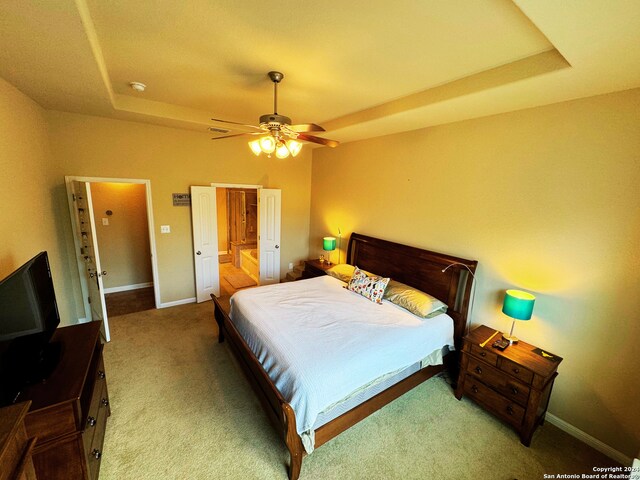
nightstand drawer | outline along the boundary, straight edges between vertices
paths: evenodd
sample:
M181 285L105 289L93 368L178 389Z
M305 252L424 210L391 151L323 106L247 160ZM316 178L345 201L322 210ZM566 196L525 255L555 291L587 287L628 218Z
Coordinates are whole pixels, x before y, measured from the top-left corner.
M509 423L516 427L520 427L524 418L525 410L524 408L499 394L479 381L471 375L467 374L464 389L467 395Z
M491 364L492 366L496 366L498 357L497 354L487 349L474 344L472 344L470 351L472 355L476 357L481 358L487 363Z
M504 371L514 376L520 380L526 383L530 384L532 381L534 375L533 372L525 368L520 365L503 357L499 363L499 368Z
M479 379L485 384L493 388L506 397L518 403L524 407L526 407L530 391L530 387L513 379L501 371L487 365L482 362L471 357L468 362L467 371Z

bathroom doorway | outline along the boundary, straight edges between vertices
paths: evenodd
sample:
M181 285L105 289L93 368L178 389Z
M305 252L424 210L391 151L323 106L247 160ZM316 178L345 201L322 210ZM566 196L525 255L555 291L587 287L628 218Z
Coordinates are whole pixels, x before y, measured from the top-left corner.
M257 238L258 224L258 188L232 187L216 187L216 197L218 228L220 284L221 295L231 295L240 289L256 286L259 282L259 255Z

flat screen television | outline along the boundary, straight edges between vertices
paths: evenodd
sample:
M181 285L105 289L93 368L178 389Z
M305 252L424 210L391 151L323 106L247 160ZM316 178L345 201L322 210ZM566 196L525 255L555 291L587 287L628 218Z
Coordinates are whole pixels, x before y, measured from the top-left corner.
M42 380L56 366L58 350L55 345L49 342L60 320L47 252L41 252L16 270L0 282L0 404L7 404L12 402L24 384Z

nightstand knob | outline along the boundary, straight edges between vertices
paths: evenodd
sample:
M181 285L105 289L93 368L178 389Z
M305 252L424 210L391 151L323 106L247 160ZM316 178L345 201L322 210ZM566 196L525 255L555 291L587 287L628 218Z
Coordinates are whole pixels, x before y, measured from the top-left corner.
M518 374L520 372L518 368L514 368L513 371L514 373Z
M91 456L98 460L101 458L101 454L100 450L96 449L95 449L91 452Z
M486 352L481 352L480 355L482 357L486 357Z
M518 389L516 387L512 386L511 388L511 392L515 395L519 394L518 393Z
M98 373L97 374L100 379L104 379L106 375L105 374L103 371L98 371Z
M507 408L507 412L511 415L514 415L514 411L511 405L510 404Z
M472 386L472 390L474 393L478 393L478 389L476 385L474 385Z
M97 422L95 418L91 416L89 416L87 420L88 425L92 427L96 425Z
M476 366L475 370L478 374L482 374L482 368L480 366Z
M103 398L101 401L102 405L105 406L109 406L109 402L107 398Z

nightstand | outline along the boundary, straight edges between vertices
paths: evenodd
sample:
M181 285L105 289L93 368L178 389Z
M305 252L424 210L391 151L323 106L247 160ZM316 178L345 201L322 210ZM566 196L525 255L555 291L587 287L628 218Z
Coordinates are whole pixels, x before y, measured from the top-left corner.
M502 351L492 347L492 343L502 335L497 334L481 348L481 344L497 331L484 325L475 329L464 337L459 377L455 395L459 400L466 395L484 408L509 424L520 434L520 440L525 446L529 446L535 429L544 421L553 384L562 358L555 356L544 356L539 348L522 341L511 345Z
M327 262L320 263L320 261L316 259L311 260L305 260L305 267L301 278L304 279L312 278L320 276L325 275L327 270L335 265L334 263L330 264L326 263Z

